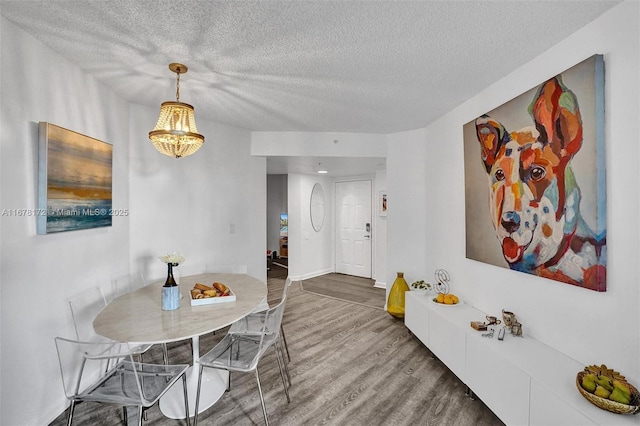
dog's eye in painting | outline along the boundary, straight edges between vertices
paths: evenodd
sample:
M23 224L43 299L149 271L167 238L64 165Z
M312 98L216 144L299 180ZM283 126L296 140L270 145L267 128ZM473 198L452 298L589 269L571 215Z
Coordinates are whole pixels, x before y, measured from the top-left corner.
M502 181L505 179L505 175L503 170L501 169L497 169L495 173L495 179L498 181Z
M535 182L539 181L544 178L546 174L546 170L541 167L537 166L532 168L529 174L530 178Z

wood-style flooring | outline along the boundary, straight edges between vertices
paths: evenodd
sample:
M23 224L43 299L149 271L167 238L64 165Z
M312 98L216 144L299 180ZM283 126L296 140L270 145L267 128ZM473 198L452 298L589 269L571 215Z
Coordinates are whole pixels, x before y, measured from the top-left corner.
M335 273L331 273L321 276L312 278L302 281L302 290L324 296L335 298L380 309L384 309L385 303L386 289L374 287L375 280Z
M269 351L258 367L271 425L364 425L369 426L386 425L453 425L500 425L504 424L479 400L471 400L465 394L465 386L406 329L403 322L395 319L380 309L321 296L302 290L299 282L294 282L290 289L283 324L292 359L289 365L292 380L291 403L287 403L273 350ZM232 377L232 388L215 404L199 415L199 425L263 425L263 419L255 379L252 374L235 373ZM81 403L76 408L74 424L105 426L122 424L122 408L92 403ZM148 418L142 424L163 426L186 425L185 421L165 418L156 405L147 411ZM176 363L190 363L191 355L189 342L169 344L170 360ZM268 278L269 304L279 301L284 283L284 278ZM225 335L225 329L201 338L201 353L207 351ZM144 361L162 362L160 351L154 348ZM56 426L65 424L66 412L51 423Z

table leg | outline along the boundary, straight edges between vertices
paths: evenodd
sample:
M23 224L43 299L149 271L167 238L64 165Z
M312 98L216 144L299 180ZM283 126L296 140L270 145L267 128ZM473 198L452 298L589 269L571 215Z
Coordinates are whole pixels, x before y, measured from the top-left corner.
M228 380L228 372L221 370L206 368L203 372L199 409L200 413L213 405L226 391ZM160 409L165 416L174 419L180 419L185 418L184 407L183 387L181 379L175 383L172 387L160 400ZM189 403L190 417L195 416L195 407L199 369L197 361L199 358L199 337L192 337L193 355L193 365L186 371L187 391Z
M128 406L124 407L124 416L126 420L125 424L130 425L134 425L138 424L139 409L135 406Z

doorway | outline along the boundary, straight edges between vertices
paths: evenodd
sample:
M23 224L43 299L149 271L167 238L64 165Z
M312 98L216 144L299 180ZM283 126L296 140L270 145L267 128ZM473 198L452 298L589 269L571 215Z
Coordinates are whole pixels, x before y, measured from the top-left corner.
M354 181L335 182L336 230L335 264L336 272L366 278L372 278L372 269L371 218L372 214L371 209L372 197L371 192L372 180L358 180Z

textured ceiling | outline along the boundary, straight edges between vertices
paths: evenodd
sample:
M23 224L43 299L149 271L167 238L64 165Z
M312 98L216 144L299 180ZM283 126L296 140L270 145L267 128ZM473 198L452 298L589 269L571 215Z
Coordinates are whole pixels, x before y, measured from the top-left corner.
M256 131L313 131L390 133L423 127L588 23L621 1L290 1L96 0L0 1L1 14L131 102L157 107L164 101L175 99L175 75L167 69L170 62L183 62L190 70L181 80L181 101L195 105L196 116Z

